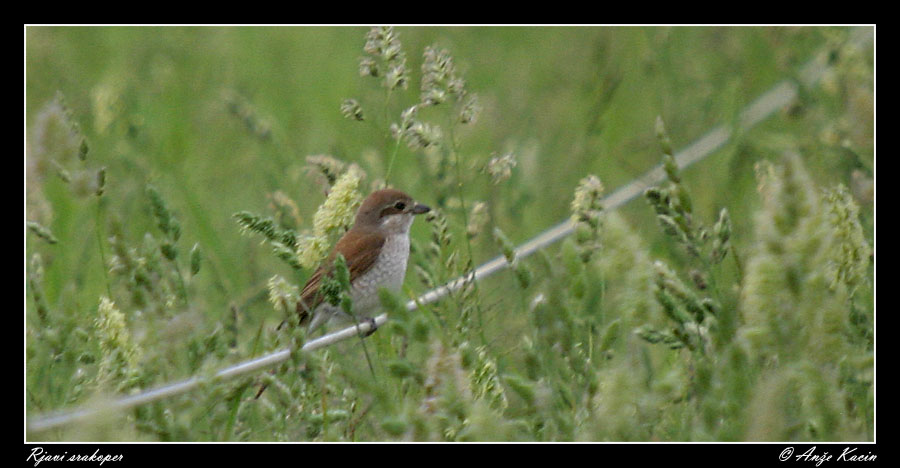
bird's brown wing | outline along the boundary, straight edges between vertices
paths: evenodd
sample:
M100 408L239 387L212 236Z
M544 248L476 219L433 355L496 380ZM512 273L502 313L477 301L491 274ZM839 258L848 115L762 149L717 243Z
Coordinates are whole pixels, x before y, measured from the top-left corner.
M306 324L312 317L312 313L324 299L324 295L318 291L324 275L330 275L333 269L333 263L338 253L342 254L347 262L351 283L371 268L379 254L385 241L384 236L374 232L355 229L346 233L338 242L330 255L308 280L301 293L301 298L297 305L297 311L300 315L300 324Z

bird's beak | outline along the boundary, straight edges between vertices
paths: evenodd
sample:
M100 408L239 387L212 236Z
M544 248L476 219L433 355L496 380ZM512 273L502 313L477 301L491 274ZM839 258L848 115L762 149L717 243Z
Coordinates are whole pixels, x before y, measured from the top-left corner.
M415 215L422 214L426 213L430 211L430 207L427 206L422 204L416 203L412 209L411 212Z

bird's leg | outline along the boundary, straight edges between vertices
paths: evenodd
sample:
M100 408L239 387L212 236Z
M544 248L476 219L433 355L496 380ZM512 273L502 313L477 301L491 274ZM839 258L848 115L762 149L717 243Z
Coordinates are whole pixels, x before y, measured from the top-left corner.
M258 399L267 388L269 384L267 383L261 383L259 388L254 398L254 399ZM272 375L275 375L276 373L275 369L272 369L268 372Z
M365 322L369 324L369 330L365 333L364 337L367 337L373 334L377 329L377 325L374 318L368 317L364 319L364 323Z

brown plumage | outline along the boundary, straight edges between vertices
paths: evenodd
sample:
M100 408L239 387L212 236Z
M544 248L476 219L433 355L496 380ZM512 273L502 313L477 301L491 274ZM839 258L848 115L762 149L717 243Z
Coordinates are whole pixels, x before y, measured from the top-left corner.
M340 309L324 302L324 294L319 293L324 276L332 274L334 261L339 253L345 258L349 271L354 314L371 321L370 314L379 307L377 289L381 287L398 289L404 278L409 251L409 229L414 216L431 210L426 206L417 203L410 197L397 189L385 189L374 192L365 199L357 213L353 226L341 237L330 254L308 279L302 291L296 309L300 317L300 323L312 331L334 316L344 314ZM262 385L256 395L258 399L267 386ZM374 331L374 324L369 333Z
M384 246L391 236L400 235L406 243L405 250L399 253L402 257L400 279L405 272L406 260L408 253L408 230L412 220L412 216L430 211L427 206L416 203L410 196L396 189L383 189L373 193L366 198L358 210L353 226L342 236L326 259L315 271L304 286L296 308L300 318L300 323L314 329L328 319L316 319L317 310L323 305L324 297L320 290L323 278L332 273L334 260L339 252L346 260L350 276L350 285L356 286L357 281L379 263L386 263L379 260ZM336 311L327 311L328 315L333 315ZM354 296L354 304L360 298ZM364 316L367 311L361 310Z
M300 325L308 324L312 312L324 301L324 295L319 293L319 288L324 274L331 274L337 253L341 253L347 262L351 284L363 273L369 270L377 258L385 241L385 236L378 233L359 230L355 231L351 230L346 233L339 241L332 252L322 265L318 267L308 280L301 293L301 298L297 305L297 311L300 315Z

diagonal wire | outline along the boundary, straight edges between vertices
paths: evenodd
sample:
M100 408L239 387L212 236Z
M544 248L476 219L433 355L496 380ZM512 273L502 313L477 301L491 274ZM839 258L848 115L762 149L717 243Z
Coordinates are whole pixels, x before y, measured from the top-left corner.
M789 104L797 97L799 86L814 86L827 71L827 54L823 50L801 69L796 80L781 81L748 105L740 114L735 129L730 126L719 125L674 155L679 167L684 168L704 158L721 148L738 132L744 132ZM85 406L80 408L36 416L26 425L29 431L38 432L85 420L102 413L110 413L134 407L187 392L214 381L221 381L256 372L289 360L293 350L286 348L220 370L211 377L194 377L160 386L135 395L123 397L96 407ZM469 281L478 281L509 266L504 255L500 255L470 272L424 294L415 300L408 301L406 308L411 311L439 300L462 287ZM664 177L663 167L659 165L605 197L601 203L610 210L618 208L641 194L645 188L659 183ZM522 258L564 238L573 232L574 225L568 219L543 232L515 249L515 257ZM369 332L371 323L364 322L306 342L302 349L305 353ZM874 39L874 28L858 28L853 31L850 42L859 46ZM376 328L387 322L387 314L381 314L374 319Z

